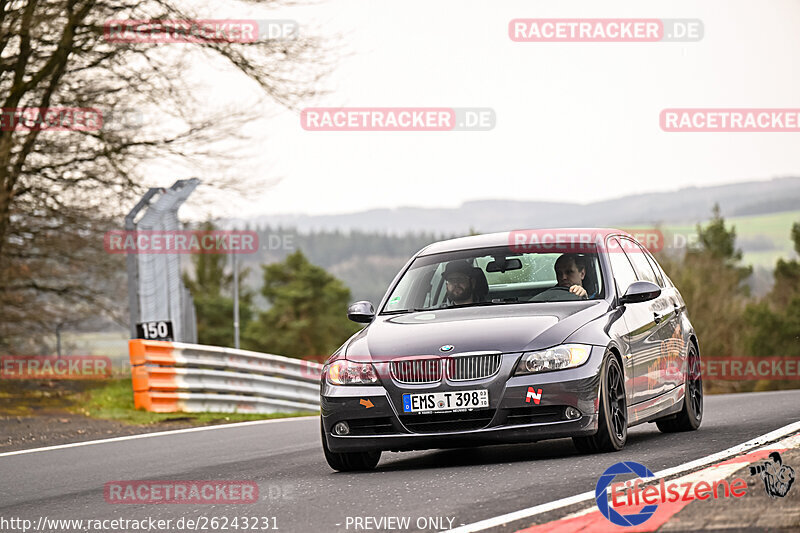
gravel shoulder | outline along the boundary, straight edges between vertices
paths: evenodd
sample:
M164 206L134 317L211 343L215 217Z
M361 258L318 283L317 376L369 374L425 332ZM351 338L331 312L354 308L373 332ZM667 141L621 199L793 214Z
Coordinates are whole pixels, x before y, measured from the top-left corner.
M76 380L0 380L0 453L63 444L73 443L114 437L228 423L292 416L300 416L311 413L276 414L260 415L240 413L152 413L134 409L130 377L98 381Z
M50 413L39 413L34 416L0 416L0 453L5 452L114 437L192 427L198 425L189 421L171 420L152 425L133 425L110 420L104 420L52 409Z

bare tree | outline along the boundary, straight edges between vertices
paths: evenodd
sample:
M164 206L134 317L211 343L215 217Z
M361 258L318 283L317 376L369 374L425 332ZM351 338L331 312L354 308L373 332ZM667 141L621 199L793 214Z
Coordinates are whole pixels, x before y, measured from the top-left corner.
M123 270L121 257L104 254L102 235L148 186L143 175L147 164L217 166L220 178L204 182L221 189L236 185L222 171L248 139L240 130L244 119L253 116L252 108L215 108L203 99L188 75L197 64L209 66L225 76L241 76L243 86L257 87L263 101L276 107L293 109L316 93L319 80L330 70L329 53L318 40L301 34L282 39L233 42L199 38L192 43L115 42L103 35L106 24L115 20L183 20L209 17L187 12L175 0L0 0L0 100L7 117L19 108L94 108L104 115L103 127L86 131L56 131L7 125L0 129L0 349L13 350L15 339L48 330L57 318L119 309L121 280L115 277ZM282 2L250 0L247 7L279 7ZM119 117L143 117L147 120L125 124Z

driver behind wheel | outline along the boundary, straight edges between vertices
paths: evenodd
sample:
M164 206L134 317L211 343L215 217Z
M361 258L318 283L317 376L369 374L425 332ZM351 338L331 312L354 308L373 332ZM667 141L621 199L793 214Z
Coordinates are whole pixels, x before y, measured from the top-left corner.
M564 253L555 261L554 268L556 275L557 285L541 293L532 299L535 301L547 301L559 298L553 294L556 291L567 290L578 299L588 299L588 294L586 290L583 286L583 281L586 275L586 264L584 256L572 253Z
M570 292L582 298L587 298L587 292L583 287L582 283L586 275L586 267L583 256L570 253L565 253L558 258L555 263L554 268L559 286L568 287Z

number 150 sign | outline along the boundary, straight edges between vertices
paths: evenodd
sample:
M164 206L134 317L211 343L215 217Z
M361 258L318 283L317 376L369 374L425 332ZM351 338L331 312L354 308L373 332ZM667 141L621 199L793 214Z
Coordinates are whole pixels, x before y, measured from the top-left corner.
M150 340L173 341L173 330L171 321L151 321L137 324L137 338Z

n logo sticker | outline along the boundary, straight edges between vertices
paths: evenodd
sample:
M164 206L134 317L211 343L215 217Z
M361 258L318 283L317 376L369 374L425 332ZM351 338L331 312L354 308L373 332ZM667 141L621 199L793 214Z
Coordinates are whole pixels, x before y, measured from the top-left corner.
M534 390L534 387L528 387L526 398L526 403L530 403L532 398L536 405L540 404L542 393L542 389Z

